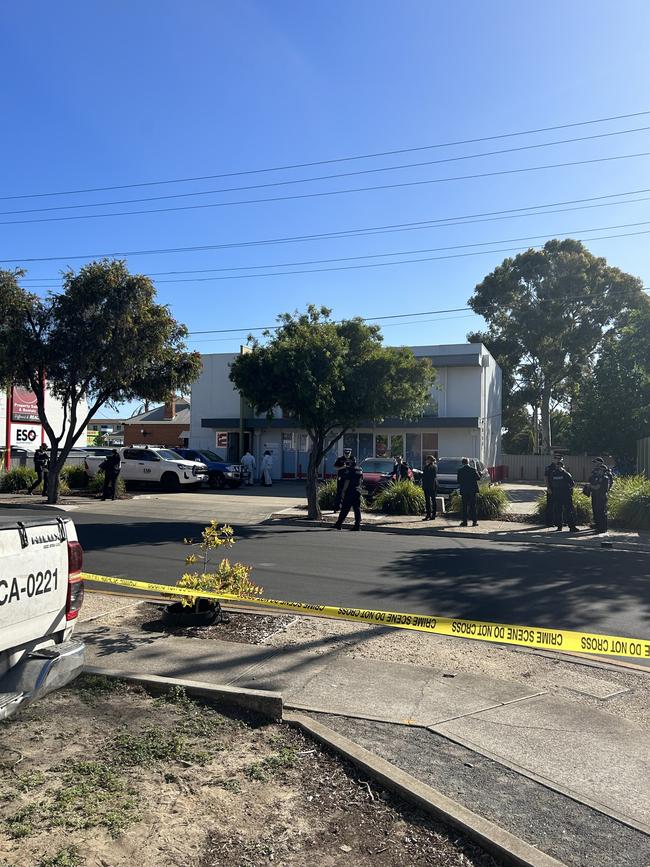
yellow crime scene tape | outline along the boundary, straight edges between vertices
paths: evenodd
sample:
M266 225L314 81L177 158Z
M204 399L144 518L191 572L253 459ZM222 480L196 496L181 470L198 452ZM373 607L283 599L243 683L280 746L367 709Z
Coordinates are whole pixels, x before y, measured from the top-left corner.
M166 595L242 602L287 610L308 615L386 626L460 638L518 645L548 650L628 657L636 659L650 659L650 640L530 626L523 626L475 620L333 606L268 599L227 593L191 592L178 587L117 577L110 577L89 573L83 573L84 580L109 584Z

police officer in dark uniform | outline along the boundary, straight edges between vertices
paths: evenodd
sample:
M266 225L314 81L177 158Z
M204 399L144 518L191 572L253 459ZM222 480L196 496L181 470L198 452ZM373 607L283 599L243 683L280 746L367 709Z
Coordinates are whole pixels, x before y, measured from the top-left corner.
M564 467L563 457L558 457L555 461L549 478L554 510L554 519L558 531L562 530L565 516L570 532L578 532L572 498L572 493L574 486L574 481L571 475Z
M353 509L355 522L351 529L359 532L361 521L361 511L360 507L363 481L363 474L360 468L356 464L356 459L352 457L346 462L346 466L343 472L343 494L341 511L337 520L334 526L335 529L340 530L351 508Z
M102 500L115 499L116 482L121 469L121 461L120 456L115 448L112 452L100 465L100 469L104 470L104 482L103 487Z
M477 515L476 497L479 491L478 483L480 479L480 475L476 469L469 465L469 458L463 457L461 466L457 472L457 481L458 481L462 505L462 520L460 526L467 526L468 511L473 526L478 526Z
M47 452L47 446L42 443L38 450L35 452L33 457L34 467L37 474L37 478L27 491L31 496L33 492L42 482L43 486L43 494L47 493L50 463L50 457Z
M437 466L433 455L427 455L425 459L425 465L423 469L422 484L425 500L425 511L426 515L424 521L436 519L437 510L436 498L437 480Z
M608 526L608 495L613 482L613 476L609 467L605 465L603 458L599 457L593 460L593 469L588 482L588 489L591 496L592 508L596 534L601 534L607 532Z
M398 455L395 459L393 474L393 481L407 481L409 478L409 467L407 463L403 461L402 456Z
M552 462L545 468L544 473L547 491L546 498L546 526L549 527L553 526L554 518L554 508L553 497L550 480L550 474L555 467L557 461L560 456L555 454Z
M340 509L343 493L344 475L346 466L346 462L350 460L352 456L352 449L348 448L344 448L342 456L337 457L334 463L334 467L337 471L336 484L336 491L333 511L337 513Z

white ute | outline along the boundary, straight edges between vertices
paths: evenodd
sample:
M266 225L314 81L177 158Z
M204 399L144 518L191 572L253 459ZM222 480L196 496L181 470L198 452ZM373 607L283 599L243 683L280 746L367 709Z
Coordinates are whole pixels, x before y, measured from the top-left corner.
M126 482L158 483L167 491L179 490L182 486L199 485L208 480L208 469L205 464L183 458L172 450L164 447L140 446L130 446L117 449L121 459L120 477ZM86 471L91 478L96 475L105 456L89 456L84 459Z
M74 525L68 518L33 519L20 522L0 523L0 720L8 718L21 707L68 683L81 672L84 664L84 644L71 637L83 599L82 561L83 556Z

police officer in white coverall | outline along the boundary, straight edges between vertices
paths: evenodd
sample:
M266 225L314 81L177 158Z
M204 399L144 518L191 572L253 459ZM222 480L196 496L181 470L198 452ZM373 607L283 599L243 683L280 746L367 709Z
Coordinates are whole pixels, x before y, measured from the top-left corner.
M248 472L248 476L247 485L253 486L254 482L254 478L256 466L256 462L254 457L248 449L241 459L240 463L245 467Z
M271 452L267 449L264 453L261 463L260 472L262 485L267 486L272 486L272 480L271 475L273 462Z

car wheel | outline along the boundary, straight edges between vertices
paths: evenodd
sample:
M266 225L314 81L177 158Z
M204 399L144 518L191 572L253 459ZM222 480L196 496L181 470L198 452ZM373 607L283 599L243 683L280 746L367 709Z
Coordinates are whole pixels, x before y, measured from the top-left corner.
M162 475L161 484L164 490L168 492L176 492L180 490L181 486L178 476L175 473L167 472Z
M231 489L235 489L240 487L242 482L238 481L232 481L227 483L229 488Z
M225 486L225 478L222 472L216 472L211 475L210 480L210 487L218 489L223 489Z

